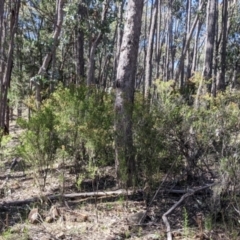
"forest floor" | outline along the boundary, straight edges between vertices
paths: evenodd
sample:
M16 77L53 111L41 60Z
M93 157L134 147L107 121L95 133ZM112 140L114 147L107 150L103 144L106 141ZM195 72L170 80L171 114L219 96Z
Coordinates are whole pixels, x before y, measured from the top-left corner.
M51 240L55 239L82 240L109 240L138 239L148 240L152 239L167 239L166 227L162 219L163 214L167 212L173 205L177 203L183 194L160 191L157 195L151 206L147 209L144 199L144 194L140 191L136 191L128 195L124 194L111 194L107 196L79 196L78 193L94 193L98 192L105 193L116 190L116 184L113 167L108 167L101 169L98 178L83 179L79 185L76 185L76 177L72 170L71 166L66 164L66 166L54 165L48 175L45 188L42 191L38 185L33 170L23 172L20 165L12 171L8 172L9 167L11 163L11 159L3 159L1 163L0 178L1 193L0 200L0 239L15 240L15 239L22 240ZM237 229L233 234L232 230L227 231L223 224L214 224L208 210L206 195L200 192L192 195L188 197L167 216L170 224L173 239L207 239L211 240L226 239L240 239L237 235ZM197 215L201 212L205 219L199 224L197 220ZM171 183L165 182L161 189L171 189ZM38 213L34 220L28 215L34 211ZM62 194L73 194L73 196L64 198ZM138 223L146 212L143 223ZM57 209L57 213L53 213L52 209ZM163 181L160 178L159 184ZM15 128L15 132L20 130ZM56 198L48 196L58 196Z

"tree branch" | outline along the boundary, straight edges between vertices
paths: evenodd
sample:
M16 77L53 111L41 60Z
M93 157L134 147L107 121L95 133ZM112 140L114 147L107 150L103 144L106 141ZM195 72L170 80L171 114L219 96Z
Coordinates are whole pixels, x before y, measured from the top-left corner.
M189 189L187 193L182 196L179 201L174 204L168 211L164 213L162 217L163 221L166 226L167 230L167 240L172 240L172 237L170 225L168 221L167 216L168 215L177 207L188 197L194 194L199 191L209 188L217 184L219 182L217 182L201 187L200 187L196 189Z

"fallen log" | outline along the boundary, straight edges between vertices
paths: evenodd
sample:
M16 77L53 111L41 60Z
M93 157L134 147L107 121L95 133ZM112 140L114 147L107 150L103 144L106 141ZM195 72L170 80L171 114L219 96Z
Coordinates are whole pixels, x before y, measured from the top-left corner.
M38 196L27 199L14 201L4 201L0 202L0 209L5 209L10 206L17 206L27 204L38 201L44 199L52 200L64 198L65 199L74 199L78 198L95 197L100 198L98 197L122 196L120 195L128 196L133 195L137 191L120 189L119 190L111 191L106 191L86 192L80 193L60 194L55 194L40 196L38 198Z

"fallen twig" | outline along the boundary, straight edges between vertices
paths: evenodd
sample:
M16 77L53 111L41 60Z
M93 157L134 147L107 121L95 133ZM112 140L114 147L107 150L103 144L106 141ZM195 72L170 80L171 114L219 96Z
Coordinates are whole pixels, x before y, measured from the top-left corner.
M152 199L147 207L147 208L144 215L143 215L138 224L139 224L139 225L143 223L147 215L147 212L149 208L152 204L156 197L160 191L161 188L163 184L166 180L170 174L171 171L177 160L175 160L172 164L170 168L165 176L165 177L161 183L160 183L158 188L155 193Z
M166 226L167 230L167 240L172 240L172 237L170 225L168 221L167 216L168 215L178 206L183 202L183 200L199 191L209 188L217 184L217 182L201 187L199 187L195 189L189 189L187 193L182 196L179 201L174 204L168 211L164 213L162 217L163 221Z

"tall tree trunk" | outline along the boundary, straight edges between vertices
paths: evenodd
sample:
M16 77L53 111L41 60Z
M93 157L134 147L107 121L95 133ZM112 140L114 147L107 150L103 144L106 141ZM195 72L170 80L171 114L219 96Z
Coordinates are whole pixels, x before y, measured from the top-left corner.
M153 48L154 38L156 27L157 14L158 4L158 0L155 0L155 3L152 16L151 23L150 31L148 41L148 45L146 57L146 61L145 80L145 89L144 87L145 93L144 92L145 98L147 98L149 94L149 88L151 87L152 81L152 60Z
M203 73L203 78L207 81L208 91L210 94L212 84L208 82L212 79L213 61L214 43L215 31L216 7L216 0L210 0L208 1L207 18L207 33L205 45L205 57Z
M143 32L144 31L143 35L145 40L147 39L148 31L148 9L149 1L145 1L147 2L144 5L144 28ZM145 43L143 47L143 71L145 74L146 70L146 63L145 65L146 61L147 49L147 44ZM143 78L143 96L145 92L145 75Z
M116 49L114 57L114 62L113 79L114 84L115 82L116 75L118 64L122 40L123 31L122 27L123 21L123 9L125 2L125 0L121 1L123 2L117 2L117 23L116 36L117 34L116 43Z
M84 67L85 63L84 58L84 31L80 28L82 27L77 26L76 29L75 33L76 37L76 55L75 53L76 59L76 72L77 76L76 83L77 84L83 83L84 77L85 76ZM79 4L78 9L78 22L83 21L84 18L86 14L87 9L81 4Z
M46 55L43 61L42 65L39 70L38 73L39 76L44 76L46 73L47 69L49 66L52 56L54 53L57 47L58 43L58 39L60 35L62 26L63 18L63 9L64 1L66 0L58 0L57 5L57 21L54 32L53 37L52 46L50 46L50 50ZM36 105L38 109L40 107L41 99L41 82L34 85L36 85Z
M158 9L157 26L156 43L156 49L155 54L156 54L155 56L157 68L156 71L156 78L159 78L160 73L159 71L161 70L159 70L161 55L160 43L160 39L161 35L160 36L161 28L162 19L161 16L161 5L162 1L160 0L158 1L159 5L158 3Z
M157 73L158 78L162 79L163 81L164 77L164 70L165 58L163 48L164 44L166 44L166 38L164 34L165 30L166 32L167 24L167 17L168 17L166 13L164 17L163 16L163 21L162 21L164 24L162 32L162 35L160 39L159 37L159 47L158 45L159 49L158 55L157 58L158 56L158 61L159 63L157 67Z
M87 85L89 86L94 83L95 64L94 57L95 59L95 54L98 46L102 38L104 32L100 31L95 38L92 43L90 50L89 58L88 63L87 80ZM109 5L109 0L105 0L103 3L103 7L101 19L101 24L105 24L104 23L106 19L108 9Z
M4 128L4 121L5 119L3 111L3 104L2 100L4 92L3 79L4 72L5 66L4 49L3 44L5 40L5 36L4 32L6 28L4 26L4 7L5 1L3 0L4 1L0 1L0 102L0 139L1 141L1 130L5 129Z
M179 61L175 74L175 80L178 81L179 81L179 77L181 73L184 69L184 63L185 57L190 43L191 37L192 39L192 35L194 31L194 30L199 18L199 14L196 15L188 34L186 38L186 41L184 45L182 53L180 57ZM198 12L201 12L204 6L205 1L203 0L202 1L198 9Z
M4 68L4 72L3 79L1 83L1 87L0 112L1 115L0 120L0 129L4 129L9 125L6 121L8 104L7 94L8 96L8 91L10 87L10 82L13 64L13 54L14 46L15 34L17 30L18 24L18 20L20 4L20 0L17 0L13 8L11 9L10 24L10 35L9 48L8 48L6 65Z
M226 63L226 54L227 36L228 18L228 0L223 0L222 5L222 25L221 32L222 36L220 48L220 71L218 72L217 81L217 90L223 91L226 87L225 81Z
M219 58L218 60L219 52L219 45L220 41L218 36L219 34L219 28L218 24L219 14L218 8L219 10L219 3L217 3L216 4L215 22L216 23L215 30L215 41L214 45L215 45L214 49L213 64L213 75L212 82L211 95L214 97L216 97L217 91L217 78L218 68Z
M115 166L118 180L123 180L125 175L127 178L127 185L132 185L133 183L135 172L135 164L132 133L132 115L134 99L134 88L139 42L141 27L141 22L143 7L143 0L129 0L128 5L126 21L124 29L123 37L117 72L115 107L115 129L116 133L115 144Z
M4 16L3 18L4 12L4 8L5 0L1 0L3 1L0 1L0 50L2 50L2 43L3 39L2 38L4 26L3 27ZM1 54L2 56L2 51Z
M79 84L83 82L84 76L84 32L82 30L78 30L77 32L76 47L77 54L76 61L77 66L76 67L77 76L77 80L76 84Z
M170 47L171 31L172 12L172 1L170 1L169 4L167 12L167 28L168 30L166 34L166 39L165 50L165 54L164 75L164 80L167 81L169 80L169 72L170 52Z
M185 74L185 81L189 81L188 80L191 76L191 72L192 56L192 50L189 48L188 47L187 54L187 58L186 56L187 61L186 66L187 66L184 76ZM190 29L191 17L191 13L192 5L190 0L188 3L187 16L188 14L187 21L187 34L189 34ZM200 20L196 21L199 22L199 21Z
M195 37L194 45L193 56L191 71L191 75L193 75L194 71L195 72L197 68L198 49L199 37L199 36L202 24L203 23L199 20L198 19L197 27L197 31Z

